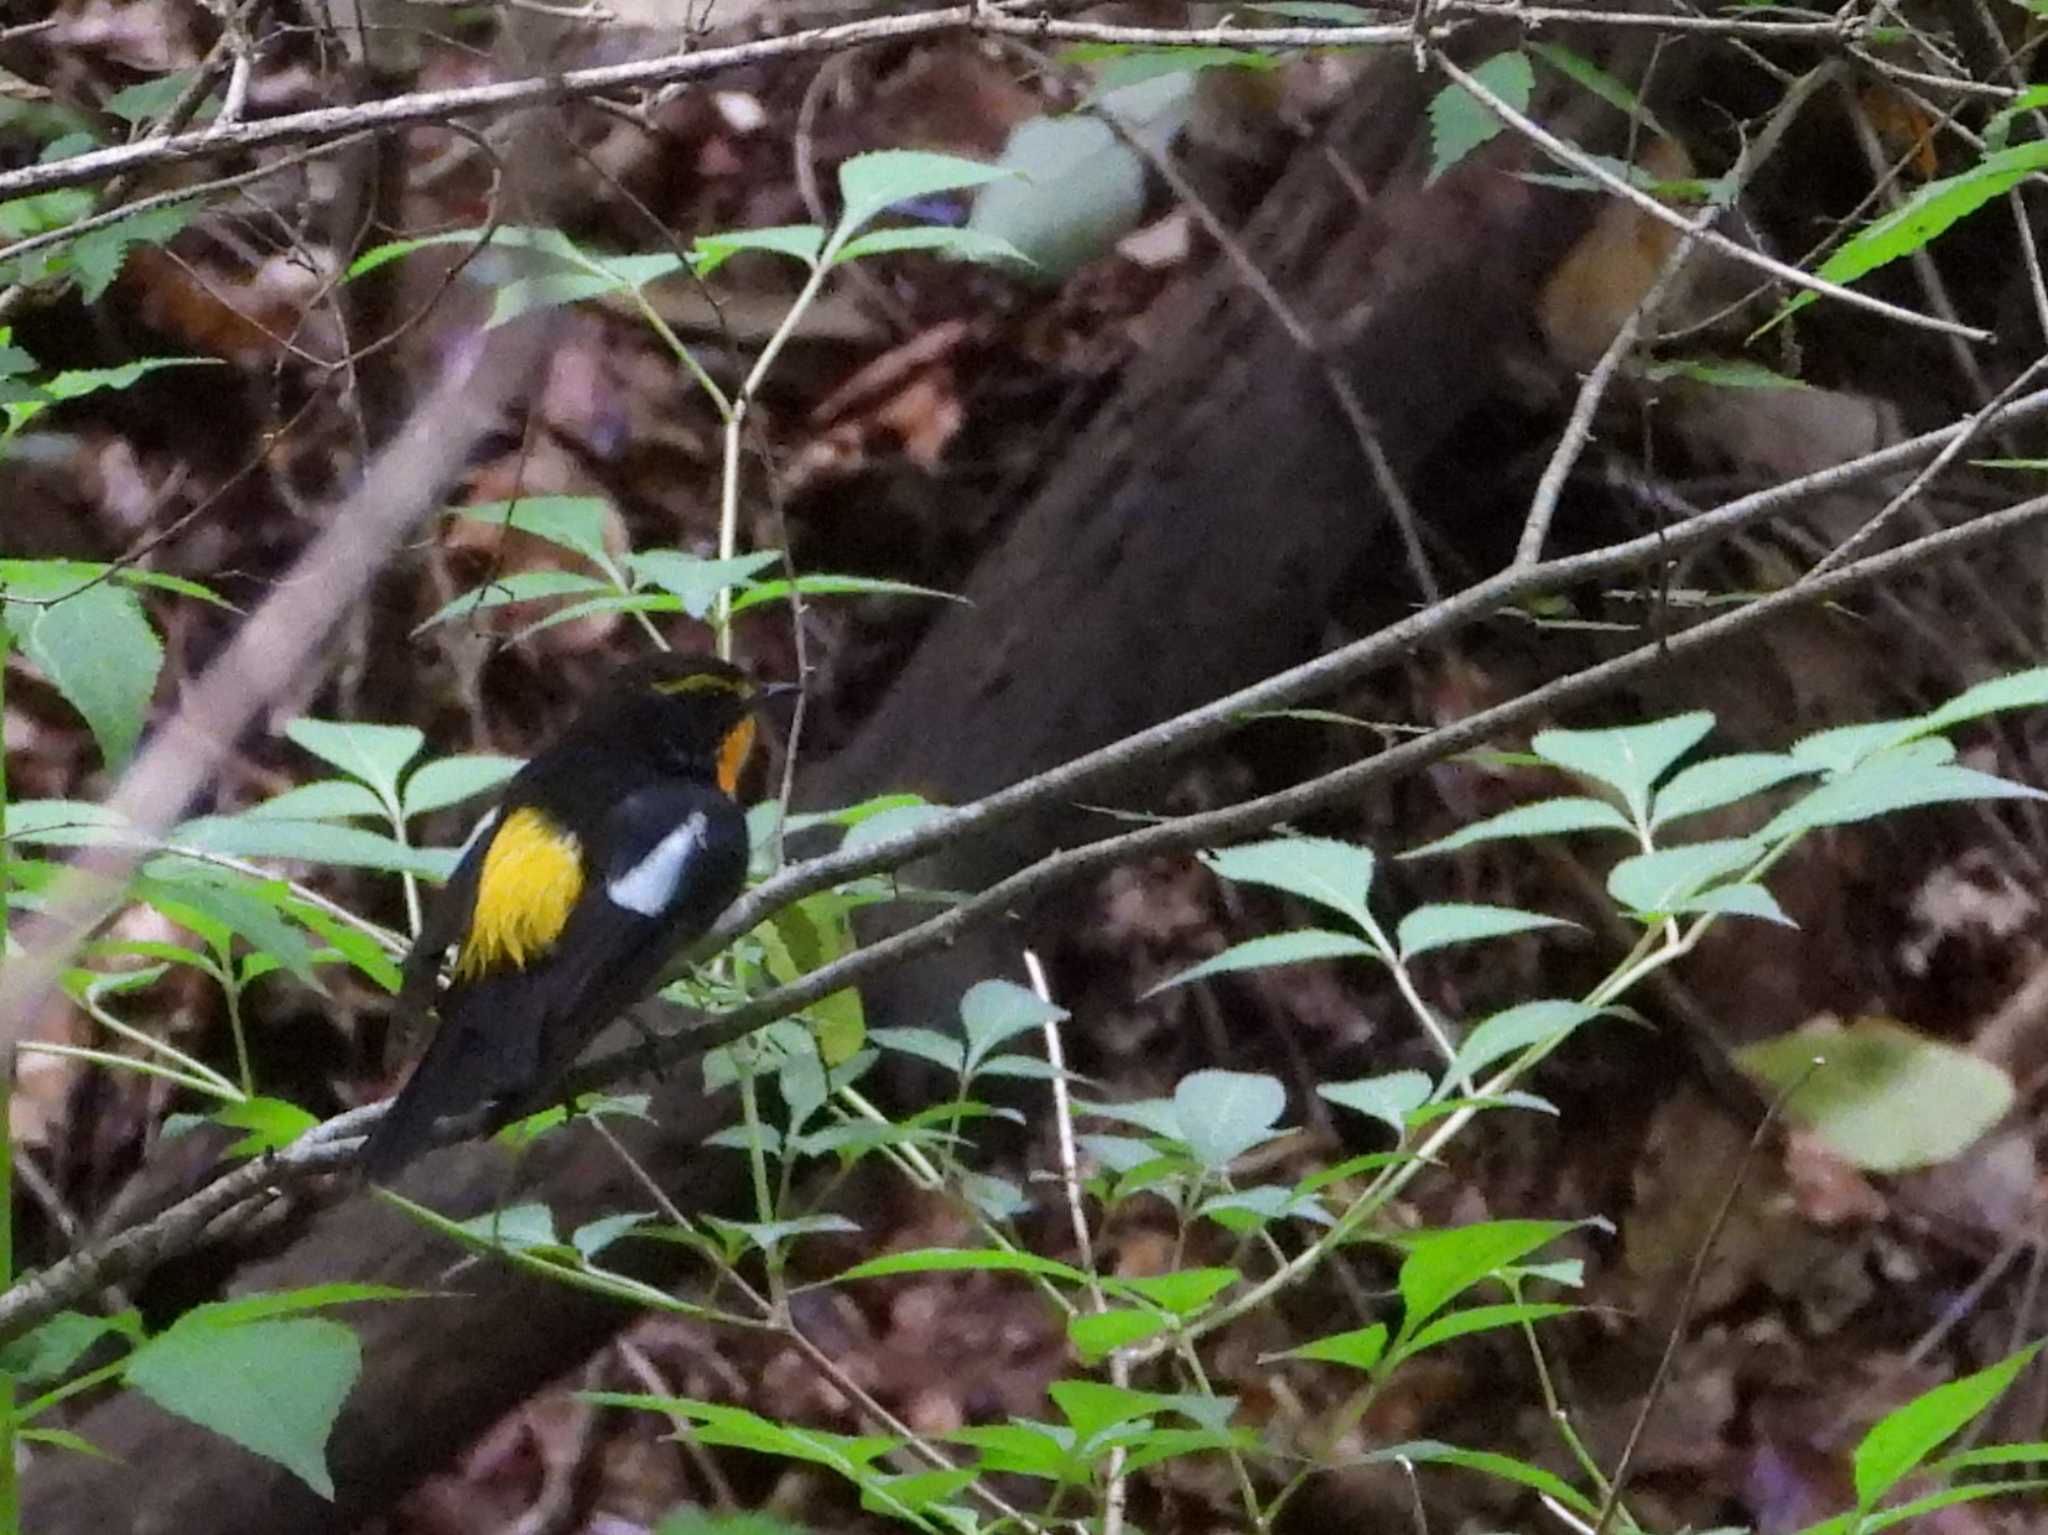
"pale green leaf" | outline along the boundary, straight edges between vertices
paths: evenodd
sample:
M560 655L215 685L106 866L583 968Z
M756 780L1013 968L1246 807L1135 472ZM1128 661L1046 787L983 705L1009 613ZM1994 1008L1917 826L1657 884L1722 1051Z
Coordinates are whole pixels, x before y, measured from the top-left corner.
M1456 83L1443 87L1431 101L1428 112L1431 128L1431 165L1426 181L1434 181L1500 132L1505 124L1478 98ZM1516 50L1495 55L1470 71L1473 78L1516 111L1526 111L1533 93L1534 73L1527 56Z
M2006 1115L2015 1099L2015 1086L2005 1070L1967 1051L1921 1035L1888 1019L1864 1018L1841 1030L1800 1030L1741 1048L1734 1060L1747 1073L1780 1092L1795 1088L1784 1109L1790 1119L1814 1132L1836 1155L1865 1170L1894 1172L1938 1164L1961 1153Z

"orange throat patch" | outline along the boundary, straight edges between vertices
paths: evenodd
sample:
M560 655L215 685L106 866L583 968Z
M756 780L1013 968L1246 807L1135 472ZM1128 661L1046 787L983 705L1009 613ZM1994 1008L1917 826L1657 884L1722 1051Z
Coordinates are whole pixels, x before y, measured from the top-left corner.
M739 782L756 739L756 726L752 717L744 717L727 734L721 744L717 759L716 776L719 788L729 797L737 797Z
M459 949L453 975L460 981L475 980L506 968L523 970L529 961L546 953L557 942L584 887L580 840L534 807L523 807L511 813L490 835L468 930Z

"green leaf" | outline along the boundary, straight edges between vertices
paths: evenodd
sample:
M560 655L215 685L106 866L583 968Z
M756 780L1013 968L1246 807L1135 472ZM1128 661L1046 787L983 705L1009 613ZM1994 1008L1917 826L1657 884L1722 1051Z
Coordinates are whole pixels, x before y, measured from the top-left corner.
M325 1499L335 1494L324 1449L340 1408L360 1371L360 1349L353 1331L338 1322L317 1317L222 1326L196 1324L186 1317L140 1347L126 1365L125 1383L160 1406L284 1467Z
M1348 1082L1319 1084L1318 1094L1331 1102L1382 1121L1398 1136L1404 1134L1410 1114L1428 1100L1432 1089L1431 1081L1424 1072L1408 1070Z
M1524 1003L1490 1016L1474 1027L1461 1045L1448 1075L1453 1080L1467 1076L1475 1076L1500 1059L1571 1032L1599 1014L1599 1010L1582 1002L1560 999L1544 999Z
M469 618L476 613L511 604L566 596L615 595L616 589L604 579L574 571L551 569L532 569L493 577L484 585L453 598L414 628L415 635L446 620Z
M1629 819L1614 805L1606 801L1581 797L1562 797L1519 807L1476 823L1450 835L1404 853L1402 857L1411 858L1441 854L1486 841L1506 839L1524 839L1589 830L1634 831Z
M673 252L635 256L602 257L603 269L528 273L511 278L497 287L485 329L501 327L531 312L575 304L618 291L633 291L683 268L684 260Z
M1796 390L1810 388L1805 382L1777 372L1751 359L1666 359L1651 364L1642 371L1648 380L1656 382L1677 378L1716 387L1755 390Z
M447 513L451 518L464 519L492 526L513 528L572 551L602 567L609 559L603 536L609 507L603 498L550 495L451 507Z
M2007 710L2038 707L2048 703L2048 666L1991 679L1973 686L1915 722L1914 734L1946 731L1956 725Z
M224 1155L238 1157L253 1156L289 1145L320 1122L318 1118L297 1105L271 1097L258 1096L225 1105L208 1116L215 1122L229 1128L247 1130L250 1134L226 1148Z
M910 251L928 251L955 260L991 264L1030 265L1029 257L1002 238L976 229L927 225L872 231L847 242L835 256L834 266L878 255Z
M1149 998L1161 992L1218 974L1268 968L1335 958L1380 958L1376 950L1356 936L1320 929L1302 929L1241 942L1148 989L1142 996Z
M675 549L657 549L627 555L623 561L640 581L651 583L679 598L690 617L702 620L710 611L723 591L751 586L757 573L782 561L781 551L772 549L724 560L707 560Z
M279 909L289 890L282 881L264 882L205 866L191 866L137 878L134 892L182 924L214 922L270 955L297 978L317 991L324 991L313 972L312 949L301 932L286 920Z
M858 1264L836 1276L839 1282L912 1273L971 1271L1011 1272L1055 1279L1075 1284L1086 1284L1089 1276L1074 1267L1027 1252L1001 1249L926 1249L890 1254Z
M1890 262L1924 248L1947 229L2031 175L2048 167L2048 142L2033 141L1990 153L1973 169L1926 183L1890 212L1878 218L1841 245L1818 269L1816 276L1843 286ZM1805 290L1788 301L1764 328L1776 325L1815 299L1813 292Z
M1675 774L1653 797L1650 824L1653 830L1680 819L1730 805L1814 771L1812 767L1786 755L1771 753L1746 753L1714 758L1691 765Z
M1382 24L1383 15L1356 5L1340 3L1336 0L1267 0L1247 7L1253 11L1295 20L1327 23L1344 26L1370 26Z
M521 759L495 754L458 754L425 762L405 780L401 809L405 820L462 802L500 787L524 765Z
M1374 857L1368 849L1322 838L1283 838L1224 849L1203 855L1203 860L1217 875L1234 882L1256 884L1290 893L1337 911L1368 932L1374 926L1366 903L1374 874Z
M1988 151L2004 150L2009 145L2012 125L2020 116L2038 111L2048 104L2048 85L2036 85L2020 92L1985 123L1982 135L1984 149Z
M1571 80L1618 110L1631 121L1639 122L1666 139L1673 137L1656 119L1642 100L1626 83L1574 52L1560 45L1532 42L1525 45L1526 50Z
M814 268L822 251L826 233L817 225L799 225L720 233L698 237L691 247L693 260L699 276L707 276L740 251L761 251L793 258Z
M1174 1407L1172 1398L1088 1380L1067 1379L1052 1382L1047 1389L1048 1394L1071 1426L1083 1447L1106 1430Z
M922 803L890 807L862 820L851 829L840 845L840 852L848 853L870 849L895 837L945 819L955 813L949 807Z
M1713 714L1699 711L1647 724L1592 731L1548 730L1538 733L1531 744L1535 753L1546 761L1614 788L1636 823L1647 823L1650 788L1714 728Z
M1397 930L1397 943L1404 961L1435 949L1546 928L1578 926L1566 920L1510 908L1480 904L1447 903L1417 907L1402 919Z
M399 804L398 781L405 768L424 746L424 734L415 727L333 722L301 717L285 726L286 735L305 750L369 785L388 806Z
M490 246L531 251L561 263L578 264L586 258L567 236L554 228L499 225L494 228L476 227L390 242L374 247L357 258L348 270L347 277L354 279L398 258L424 248L447 245L475 245L487 235Z
M1894 749L1869 758L1842 776L1828 780L1775 817L1758 835L1775 842L1821 826L1849 824L1907 808L2001 798L2048 798L2043 791L1968 768L1925 760Z
M930 1029L913 1026L875 1028L869 1032L869 1038L878 1046L923 1059L957 1076L963 1074L965 1067L965 1046L960 1040Z
M1114 1308L1100 1313L1091 1312L1077 1313L1068 1319L1068 1336L1084 1364L1094 1365L1117 1349L1149 1339L1172 1326L1171 1318L1152 1310Z
M384 834L330 822L275 820L246 816L202 817L175 827L169 840L175 845L196 851L248 859L281 859L384 870L442 880L451 873L458 855L455 849L423 849L409 847Z
M1177 1084L1173 1100L1179 1138L1205 1168L1219 1173L1247 1150L1275 1137L1275 1126L1286 1106L1286 1091L1276 1078L1265 1075L1222 1070L1200 1070L1185 1077Z
M1607 892L1641 920L1650 920L1669 913L1690 897L1752 866L1762 855L1767 845L1762 837L1710 841L1657 850L1623 859L1610 870L1606 883Z
M1374 1323L1368 1327L1326 1336L1286 1351L1275 1357L1296 1358L1339 1364L1363 1371L1373 1370L1384 1354L1388 1339L1388 1329L1384 1323Z
M198 77L196 69L183 69L155 76L126 87L108 96L102 104L106 112L132 125L140 124L164 114L177 102Z
M1501 131L1504 125L1487 106L1463 87L1452 83L1438 92L1429 105L1432 149L1431 166L1425 184L1431 183ZM1526 111L1533 93L1534 72L1525 53L1510 50L1493 56L1470 71L1473 78L1517 111Z
M1044 1000L1032 990L1005 980L993 979L977 982L961 997L960 1014L967 1045L966 1066L971 1072L993 1049L1020 1034L1041 1028L1069 1017L1066 1011Z
M56 1380L70 1373L93 1345L111 1334L137 1340L141 1335L140 1317L132 1310L108 1317L86 1315L68 1311L59 1313L22 1336L0 1345L0 1368L18 1384L31 1385Z
M1213 1301L1241 1277L1235 1269L1222 1266L1174 1271L1159 1275L1107 1280L1104 1288L1113 1295L1138 1298L1181 1319L1194 1317L1207 1309Z
M1599 1508L1583 1494L1550 1471L1506 1455L1491 1452L1468 1450L1434 1441L1413 1441L1374 1450L1359 1458L1363 1464L1443 1464L1467 1469L1533 1489L1590 1521L1598 1517Z
M1892 1173L1942 1163L1963 1151L2004 1116L2015 1099L2015 1086L2005 1070L1971 1053L1918 1034L1888 1019L1864 1018L1839 1031L1800 1030L1746 1046L1734 1053L1736 1062L1747 1074L1780 1091L1798 1086L1786 1103L1787 1116L1811 1130L1834 1152L1857 1167Z
M249 818L292 820L336 820L358 817L382 818L387 814L386 807L366 785L354 779L329 779L298 786L246 809L240 813Z
M1769 890L1760 884L1744 883L1715 888L1678 900L1671 909L1672 914L1704 914L1738 916L1768 921L1781 926L1797 928L1798 924L1785 913Z
M1865 1435L1853 1454L1854 1481L1860 1509L1868 1510L1944 1442L1987 1411L2045 1346L2039 1341L1985 1369L1936 1387L1885 1416Z
M202 211L203 205L196 199L142 211L79 235L69 246L69 256L79 281L80 297L88 304L97 303L118 277L132 248L137 245L164 246Z
M1421 1233L1412 1239L1399 1273L1398 1287L1404 1303L1404 1313L1397 1339L1409 1346L1427 1321L1460 1294L1570 1231L1579 1223L1562 1221L1501 1220Z
M1439 1316L1408 1340L1402 1351L1403 1357L1411 1357L1439 1344L1467 1335L1574 1313L1582 1308L1562 1303L1506 1303L1466 1308Z
M774 601L786 600L793 590L807 597L846 595L878 595L918 597L965 603L966 599L956 594L899 581L846 575L816 574L798 577L793 585L786 577L751 583L732 603L733 612L738 613Z
M894 204L982 185L1010 174L997 167L948 155L906 150L881 150L851 157L840 165L838 178L843 208L841 229L854 231Z
M125 766L140 736L162 663L162 647L132 591L111 581L101 581L36 610L9 603L6 616L24 654L88 724L109 770Z

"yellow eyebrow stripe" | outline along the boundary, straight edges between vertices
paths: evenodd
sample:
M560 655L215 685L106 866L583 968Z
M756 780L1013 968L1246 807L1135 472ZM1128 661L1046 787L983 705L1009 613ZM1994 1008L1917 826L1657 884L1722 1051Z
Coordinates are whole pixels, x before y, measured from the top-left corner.
M540 810L525 806L511 813L493 834L485 855L472 917L453 970L457 980L473 980L503 968L524 969L529 960L546 952L559 938L584 885L580 843L574 834L556 825Z
M667 695L681 695L702 692L721 692L731 694L741 694L747 691L747 684L742 680L711 672L702 672L687 675L671 681L658 682L654 684L655 691Z

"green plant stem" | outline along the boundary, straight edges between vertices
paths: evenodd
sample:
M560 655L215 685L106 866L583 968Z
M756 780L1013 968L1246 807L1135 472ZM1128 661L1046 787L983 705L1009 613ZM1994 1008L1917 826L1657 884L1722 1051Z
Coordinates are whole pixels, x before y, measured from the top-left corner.
M827 239L805 283L766 343L725 412L718 558L728 561L737 555L740 453L746 420L752 403L776 359L821 291L825 279L839 251L853 231L842 223ZM716 600L714 627L718 655L729 660L732 653L732 588L721 587Z

